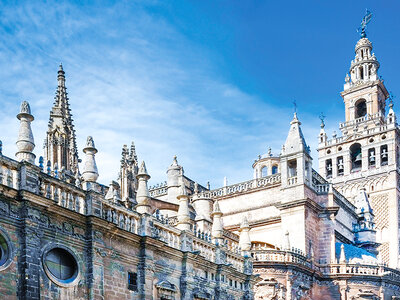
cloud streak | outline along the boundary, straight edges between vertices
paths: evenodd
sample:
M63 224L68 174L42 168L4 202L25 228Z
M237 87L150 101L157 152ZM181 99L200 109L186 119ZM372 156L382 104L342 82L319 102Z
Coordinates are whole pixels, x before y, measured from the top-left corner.
M173 155L177 155L188 176L204 184L209 180L214 187L222 184L222 178L226 175L231 183L250 179L252 175L251 162L258 154L267 152L268 145L277 153L285 140L291 116L284 107L270 105L268 100L249 94L219 74L208 55L208 50L191 42L174 26L164 19L148 11L148 6L161 5L154 1L141 5L128 1L100 8L63 3L43 4L39 5L28 2L21 6L2 5L0 19L0 102L0 137L3 141L4 154L14 157L18 125L15 115L22 100L29 100L36 119L33 124L36 146L35 153L40 157L56 83L56 72L59 61L63 62L67 78L67 85L80 152L88 135L92 135L99 151L97 158L100 175L99 181L106 184L118 175L121 146L134 140L140 160L145 160L153 183L166 180L165 173ZM304 130L309 143L316 138L319 128L305 126ZM312 117L305 115L305 120Z

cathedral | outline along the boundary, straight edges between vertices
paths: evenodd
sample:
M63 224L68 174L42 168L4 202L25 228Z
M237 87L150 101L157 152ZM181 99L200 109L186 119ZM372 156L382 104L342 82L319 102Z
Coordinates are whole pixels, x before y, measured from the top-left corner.
M31 124L34 120L34 107L24 100L16 117L20 125L16 143L18 150L14 158L4 156L0 145L0 299L91 299L216 300L221 299L292 300L297 299L330 300L376 299L387 300L400 299L399 239L400 167L399 131L391 99L383 80L378 76L379 62L363 28L341 95L344 103L344 122L338 125L342 135L328 139L323 119L318 139L318 167L314 168L309 147L302 132L300 118L295 112L288 128L288 133L279 154L268 153L260 155L251 165L254 176L247 181L213 189L186 176L176 156L166 163L166 182L148 187L151 174L137 156L134 143L123 146L118 177L107 185L98 182L99 172L96 163L97 149L93 138L89 136L80 154L78 149L63 67L58 70L56 95L50 115L42 156L37 158L33 152L35 145Z

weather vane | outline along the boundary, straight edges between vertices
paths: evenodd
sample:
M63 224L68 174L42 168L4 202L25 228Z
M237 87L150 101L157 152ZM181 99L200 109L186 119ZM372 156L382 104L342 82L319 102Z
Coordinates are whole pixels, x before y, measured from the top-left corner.
M372 17L373 14L367 9L366 8L366 12L362 20L361 25L358 29L357 31L360 32L361 38L365 38L366 36L366 30L365 32L368 23L371 21Z
M294 106L294 112L297 113L297 105L296 100L292 100L294 101L292 102Z

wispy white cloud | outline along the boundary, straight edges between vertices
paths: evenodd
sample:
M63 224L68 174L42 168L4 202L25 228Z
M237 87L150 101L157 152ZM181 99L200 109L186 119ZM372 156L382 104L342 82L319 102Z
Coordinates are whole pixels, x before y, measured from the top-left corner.
M81 150L87 135L92 135L99 151L97 158L101 182L106 184L118 174L121 145L135 141L139 158L145 160L153 182L166 180L165 171L176 153L188 176L204 184L210 179L213 186L220 185L224 176L228 176L231 182L249 179L252 175L251 165L254 158L260 153L265 153L270 145L276 154L285 140L291 116L284 108L270 105L267 100L246 93L239 87L223 79L214 68L205 51L201 46L193 44L172 25L165 20L146 11L146 7L130 2L123 2L98 9L94 7L79 7L67 3L47 5L27 2L18 6L2 5L0 17L0 137L3 141L5 154L14 156L18 124L15 117L21 100L29 100L36 119L33 126L37 147L35 151L38 156L42 154L42 145L47 127L48 113L53 102L58 63L62 61L67 74L67 85L78 138L78 145ZM319 128L304 126L306 136L316 140Z

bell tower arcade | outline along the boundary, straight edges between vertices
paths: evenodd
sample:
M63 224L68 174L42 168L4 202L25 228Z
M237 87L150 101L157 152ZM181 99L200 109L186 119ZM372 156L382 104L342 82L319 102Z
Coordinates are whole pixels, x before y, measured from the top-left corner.
M366 36L364 27L360 39L355 46L355 58L351 62L349 73L345 79L344 89L341 93L345 108L345 122L339 124L341 136L334 134L332 138L328 139L322 122L318 145L319 163L319 173L329 181L333 183L334 187L355 204L360 190L365 189L375 217L375 226L377 241L380 245L378 249L378 259L394 268L399 267L399 213L400 193L398 188L399 172L399 130L396 123L396 118L393 108L393 104L390 100L388 113L386 114L386 100L390 97L382 79L378 75L379 63L372 50L372 44Z

